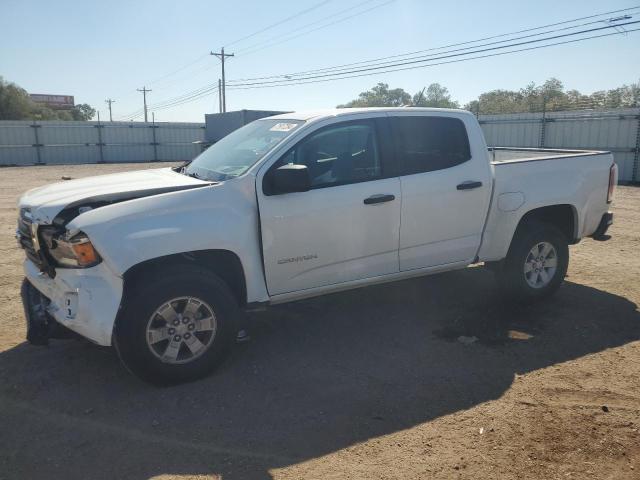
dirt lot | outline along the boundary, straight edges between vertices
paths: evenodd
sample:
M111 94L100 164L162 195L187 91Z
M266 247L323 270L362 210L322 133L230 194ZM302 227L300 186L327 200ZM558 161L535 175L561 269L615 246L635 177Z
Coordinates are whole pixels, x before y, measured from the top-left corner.
M586 240L571 249L572 259L568 280L554 299L529 307L504 306L489 271L478 268L358 290L283 306L251 317L255 322L251 343L240 345L221 369L207 380L168 389L153 388L135 379L121 367L113 351L76 340L53 342L48 348L27 346L19 290L23 254L15 245L16 200L23 190L61 179L138 168L134 165L0 168L0 319L0 479L47 478L225 478L307 478L640 479L640 232L640 188L619 188L610 242ZM467 345L456 340L461 335L478 336L480 340Z

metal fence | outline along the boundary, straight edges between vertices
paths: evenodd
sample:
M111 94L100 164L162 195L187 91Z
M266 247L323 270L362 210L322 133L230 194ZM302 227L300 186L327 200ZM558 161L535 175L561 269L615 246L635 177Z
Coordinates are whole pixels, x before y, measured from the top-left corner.
M489 146L502 146L606 150L612 152L619 169L619 181L624 182L640 182L640 109L593 110L582 110L513 114L479 114L478 118Z
M204 123L164 123L120 122L28 121L0 121L0 166L27 165L144 162L190 160L201 152L201 146L192 142L202 142L204 138Z
M142 162L163 161L181 161L191 159L201 152L201 146L192 142L204 142L205 126L199 123L87 122L61 122L0 121L0 166L15 165ZM512 114L479 114L478 118L489 146L502 146L606 150L612 152L619 167L619 179L623 182L640 182L640 109L584 110Z

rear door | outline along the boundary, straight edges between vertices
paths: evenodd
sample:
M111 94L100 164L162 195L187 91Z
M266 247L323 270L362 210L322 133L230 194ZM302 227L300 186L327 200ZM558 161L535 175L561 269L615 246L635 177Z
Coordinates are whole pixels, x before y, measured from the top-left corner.
M400 270L402 271L461 262L471 263L476 255L480 242L491 193L491 175L486 150L471 147L463 118L409 112L405 114L391 114L390 120L396 147L396 156L399 164L402 195L401 224L399 254Z
M270 167L262 179L258 176L258 192L265 270L269 295L276 295L398 272L398 243L400 223L400 180L392 173L390 162L392 154L389 141L384 142L384 118L377 119L357 120L334 123L311 132ZM271 195L268 187L270 172L287 163L307 165L312 185L311 191Z

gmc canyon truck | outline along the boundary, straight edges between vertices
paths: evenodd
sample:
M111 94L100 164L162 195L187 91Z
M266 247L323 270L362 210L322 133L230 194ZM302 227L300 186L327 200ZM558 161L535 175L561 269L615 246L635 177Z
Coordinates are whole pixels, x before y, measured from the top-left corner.
M38 345L68 329L102 346L113 345L127 368L149 382L165 384L197 379L209 373L221 362L238 334L242 311L358 287L464 268L482 262L493 271L506 294L522 302L542 298L557 290L567 272L570 245L585 237L603 238L613 218L609 210L617 180L617 169L610 152L506 148L488 149L476 118L469 111L415 108L373 108L285 114L258 120L234 131L185 166L107 175L58 183L27 191L19 202L18 240L26 254L22 294L28 326L28 340Z

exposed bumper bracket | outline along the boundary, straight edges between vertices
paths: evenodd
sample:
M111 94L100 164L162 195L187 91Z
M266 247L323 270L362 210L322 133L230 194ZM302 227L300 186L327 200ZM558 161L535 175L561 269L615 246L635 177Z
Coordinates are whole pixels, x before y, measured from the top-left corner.
M25 278L21 287L21 294L27 326L27 341L33 345L47 346L49 338L69 338L74 336L74 332L59 324L47 311L50 300L41 293Z

